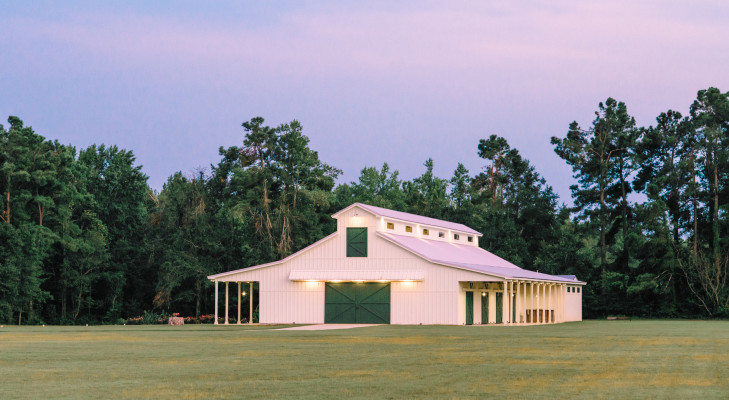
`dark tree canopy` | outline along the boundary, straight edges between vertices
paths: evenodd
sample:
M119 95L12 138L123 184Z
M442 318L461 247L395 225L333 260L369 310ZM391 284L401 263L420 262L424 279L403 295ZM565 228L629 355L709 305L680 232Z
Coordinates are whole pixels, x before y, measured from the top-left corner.
M239 145L219 149L220 159L214 165L191 174L172 173L159 193L148 187L147 178L132 151L98 143L80 151L37 134L18 117L8 117L8 127L0 125L0 323L119 323L132 317L177 313L190 317L209 313L213 306L212 284L206 276L281 259L334 232L336 225L329 215L356 202L459 222L483 233L478 245L522 267L551 274L572 274L589 283L584 289L584 313L588 318L616 314L658 317L729 317L729 94L710 87L700 91L684 113L671 109L658 115L653 126L638 127L626 104L610 98L598 105L589 128L572 121L563 137L552 137L555 153L573 169L572 207L558 206L557 196L536 168L502 137L492 133L471 146L472 156L484 160L483 170L470 172L460 161L449 179L434 175L434 159L425 160L422 174L408 181L386 163L379 167L363 167L356 182L336 184L341 171L320 159L298 121L268 127L260 116L243 123Z

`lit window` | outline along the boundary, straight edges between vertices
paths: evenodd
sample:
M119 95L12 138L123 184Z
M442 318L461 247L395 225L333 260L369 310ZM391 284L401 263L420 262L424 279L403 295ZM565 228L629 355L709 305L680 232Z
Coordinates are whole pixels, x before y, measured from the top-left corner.
M473 242L473 236L468 236L468 242Z
M388 222L387 225L387 229L393 230L394 228L394 223L392 223Z
M412 233L412 227L410 226L406 226L406 229L405 227L406 232Z
M454 240L459 240L460 238L459 234L454 234Z
M427 229L423 229L423 235L427 236L428 234L429 236L429 230Z
M440 238L444 238L445 234L444 236L444 232L439 232L438 237Z

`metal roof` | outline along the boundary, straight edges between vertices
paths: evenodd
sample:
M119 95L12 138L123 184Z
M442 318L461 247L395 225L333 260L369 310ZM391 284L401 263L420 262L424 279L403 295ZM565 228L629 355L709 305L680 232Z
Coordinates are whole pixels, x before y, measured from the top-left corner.
M509 279L524 279L561 282L582 283L568 278L536 272L520 268L513 264L485 250L475 246L432 240L422 239L415 237L378 232L377 235L431 262L488 274Z
M361 208L373 214L378 217L383 217L424 225L443 228L476 235L482 237L481 233L465 225L461 224L437 219L418 215L369 205L361 203L353 203L352 205L332 215L335 218L341 213L350 209L356 206Z

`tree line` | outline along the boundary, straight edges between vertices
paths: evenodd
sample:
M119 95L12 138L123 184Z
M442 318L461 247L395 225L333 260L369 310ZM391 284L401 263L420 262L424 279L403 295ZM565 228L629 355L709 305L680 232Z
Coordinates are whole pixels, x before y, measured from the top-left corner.
M658 115L654 126L638 127L624 103L611 98L599 104L590 127L570 123L564 136L551 137L555 152L573 169L572 206L565 206L537 170L501 136L491 135L478 142L473 155L485 160L483 170L472 174L460 162L449 180L433 175L434 160L426 159L422 175L406 181L387 165L363 167L357 182L335 184L342 171L320 160L298 121L271 127L260 116L243 123L242 145L219 149L220 161L189 176L179 172L170 176L160 192L150 189L146 176L131 151L98 144L81 150L43 137L12 115L0 132L0 322L34 324L117 323L150 311L199 316L213 309L212 286L206 275L278 260L333 232L336 226L330 215L355 201L461 223L484 233L478 245L524 268L552 274L573 274L588 284L583 291L585 316L625 315L651 317L729 317L729 184L729 94L713 88L699 91L686 116L672 109Z

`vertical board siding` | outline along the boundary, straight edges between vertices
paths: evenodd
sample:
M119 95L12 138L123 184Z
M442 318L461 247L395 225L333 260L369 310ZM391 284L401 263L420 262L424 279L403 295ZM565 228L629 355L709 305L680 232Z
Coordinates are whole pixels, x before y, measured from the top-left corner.
M570 292L565 293L565 321L582 321L582 294L584 288L580 287L580 293L576 293ZM571 289L577 286L571 286L566 286Z

